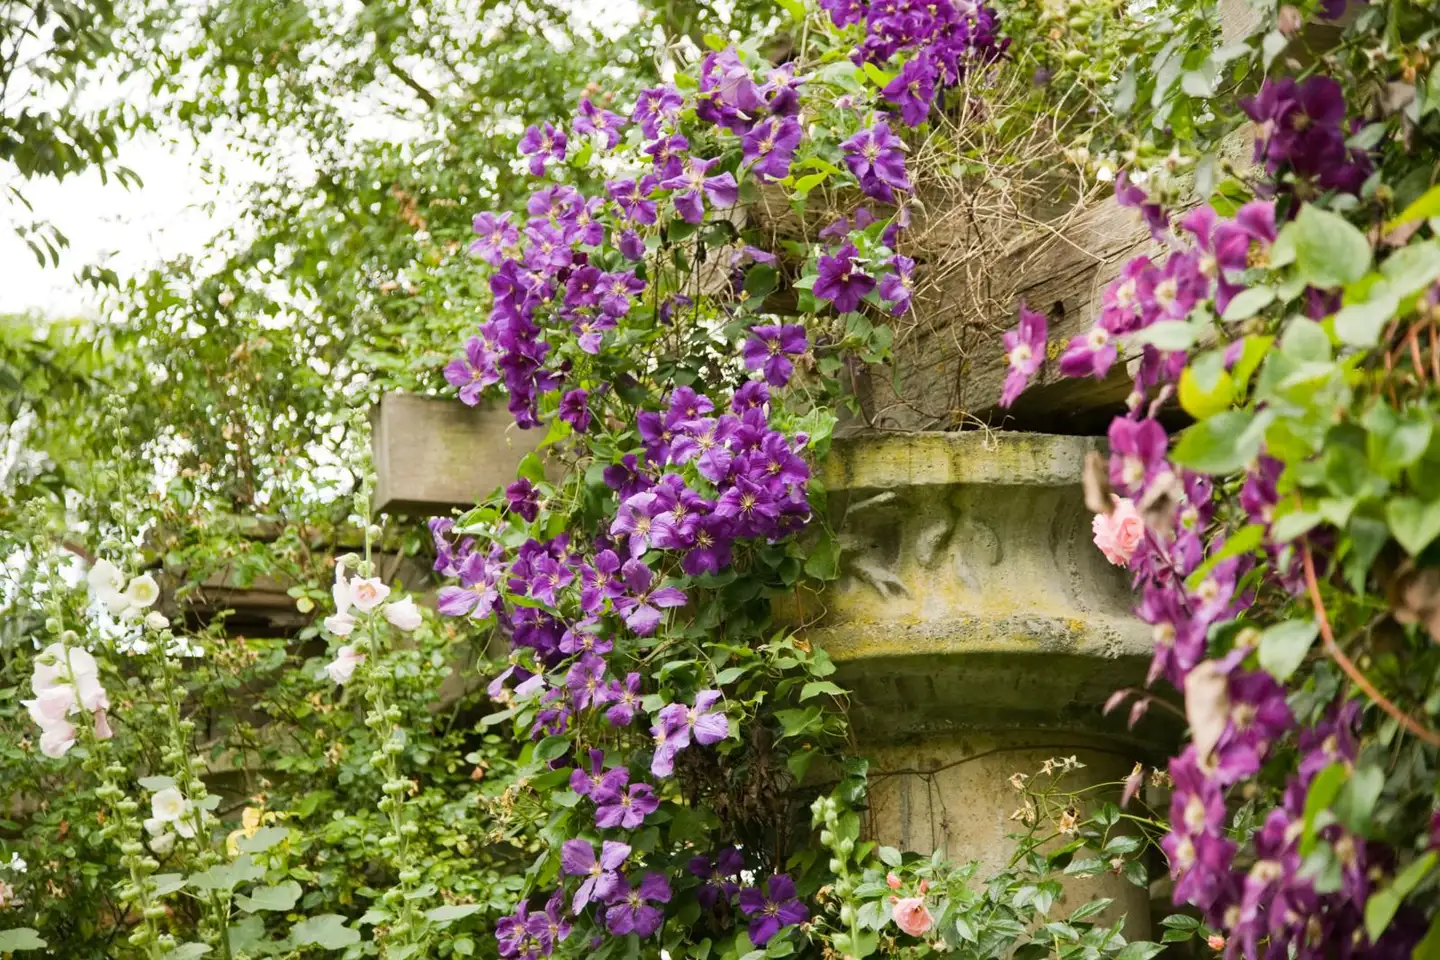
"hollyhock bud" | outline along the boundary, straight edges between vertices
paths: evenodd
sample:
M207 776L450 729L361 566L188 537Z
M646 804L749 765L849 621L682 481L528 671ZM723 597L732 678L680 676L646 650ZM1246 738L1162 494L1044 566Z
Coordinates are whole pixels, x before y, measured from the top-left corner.
M897 926L907 934L918 937L923 936L931 929L934 923L934 918L927 908L922 897L899 899L892 908L892 916Z
M1144 535L1144 524L1133 501L1127 498L1114 497L1114 508L1109 515L1097 514L1092 522L1095 543L1112 565L1127 566Z
M401 600L387 604L383 610L386 620L398 629L408 632L418 628L422 621L422 616L412 597L407 597Z
M156 631L164 630L169 627L170 622L166 616L157 611L151 611L144 619L144 623L147 628Z
M893 872L887 873L886 882L888 887L893 890L899 890L902 884L901 879Z

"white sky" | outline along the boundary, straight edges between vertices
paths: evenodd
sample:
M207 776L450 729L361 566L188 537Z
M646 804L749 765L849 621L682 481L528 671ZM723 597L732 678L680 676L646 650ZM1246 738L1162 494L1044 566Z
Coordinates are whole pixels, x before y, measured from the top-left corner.
M189 138L147 134L121 145L116 162L137 172L144 184L127 188L111 179L105 184L93 169L59 183L44 178L23 184L24 196L35 207L32 214L17 204L0 202L0 314L34 310L53 316L98 314L100 301L94 291L75 282L74 277L86 265L105 265L125 278L181 253L200 253L207 240L239 219L245 187L265 177L260 167L225 146L225 137L218 133L195 143ZM611 36L635 27L639 8L625 0L578 0L573 10L578 20ZM49 221L70 239L59 266L41 265L13 227L36 219ZM404 138L404 126L357 105L357 133ZM11 171L0 170L0 194L4 194L4 179ZM305 164L305 158L289 157L280 162ZM208 175L203 168L207 159L215 168Z

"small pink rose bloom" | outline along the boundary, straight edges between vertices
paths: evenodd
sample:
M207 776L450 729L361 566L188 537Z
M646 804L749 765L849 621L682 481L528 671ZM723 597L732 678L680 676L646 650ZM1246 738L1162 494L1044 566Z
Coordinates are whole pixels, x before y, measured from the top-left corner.
M1212 950L1219 951L1225 948L1226 944L1226 940L1222 935L1216 934L1211 934L1207 939L1207 944Z
M893 890L899 890L902 884L901 879L893 872L887 873L886 882L888 887Z
M912 936L919 937L924 936L933 926L934 918L926 907L922 897L899 899L894 905L892 911L893 918L902 931Z
M357 577L350 580L350 597L352 604L363 613L368 613L385 600L391 589L378 578L361 578Z
M1133 501L1127 498L1114 497L1115 507L1109 515L1097 514L1092 523L1095 544L1113 565L1127 566L1144 535L1144 524Z
M351 679L359 665L365 661L365 655L357 651L353 646L345 645L337 650L336 659L325 666L325 672L334 683L343 685Z

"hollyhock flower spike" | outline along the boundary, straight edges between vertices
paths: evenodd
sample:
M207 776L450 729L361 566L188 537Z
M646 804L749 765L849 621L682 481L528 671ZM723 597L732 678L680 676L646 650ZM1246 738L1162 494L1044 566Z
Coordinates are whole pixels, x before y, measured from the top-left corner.
M793 372L793 361L789 358L803 355L809 345L804 326L790 324L758 326L750 329L750 336L742 346L742 354L747 370L763 369L766 381L772 386L782 387L787 384Z
M351 645L346 645L339 647L334 660L325 666L324 671L331 681L336 684L343 685L349 682L358 668L365 660L366 656Z
M797 898L793 881L785 873L769 876L761 886L743 888L739 894L739 904L742 912L750 918L748 930L751 941L758 947L763 946L783 928L805 922L809 916L809 911Z
M563 131L556 128L548 121L540 125L531 125L525 132L520 142L521 152L529 157L529 172L536 177L544 176L548 160L563 161L566 154L567 138Z
M876 285L874 279L862 271L857 263L859 253L854 244L846 242L834 255L821 255L817 264L817 277L811 291L817 298L831 302L839 313L848 313L858 309L860 302Z
M1018 397L1044 362L1048 330L1046 316L1030 309L1022 303L1020 309L1020 319L1017 328L1003 334L1003 342L1007 353L1008 371L999 403L1003 407L1010 407Z

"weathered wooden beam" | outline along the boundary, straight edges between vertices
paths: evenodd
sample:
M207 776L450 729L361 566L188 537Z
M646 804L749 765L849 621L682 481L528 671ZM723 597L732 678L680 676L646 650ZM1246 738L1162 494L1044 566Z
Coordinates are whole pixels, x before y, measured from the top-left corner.
M519 462L528 453L539 447L545 431L516 429L511 416L503 407L467 407L456 400L393 393L384 395L372 414L372 448L376 478L374 508L383 513L430 516L473 505L499 487L514 481Z

